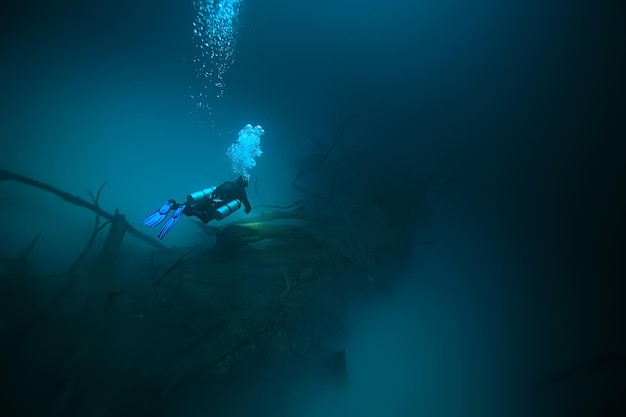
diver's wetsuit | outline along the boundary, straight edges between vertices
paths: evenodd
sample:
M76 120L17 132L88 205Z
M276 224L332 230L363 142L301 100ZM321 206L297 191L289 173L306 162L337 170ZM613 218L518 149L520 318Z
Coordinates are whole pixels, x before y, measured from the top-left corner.
M252 209L246 193L245 189L234 182L230 181L226 181L215 189L209 198L207 198L195 204L187 204L183 212L187 216L196 216L205 224L214 219L215 210L225 204L237 199L243 203L244 207L244 211L247 215ZM181 205L175 202L172 209L176 209Z

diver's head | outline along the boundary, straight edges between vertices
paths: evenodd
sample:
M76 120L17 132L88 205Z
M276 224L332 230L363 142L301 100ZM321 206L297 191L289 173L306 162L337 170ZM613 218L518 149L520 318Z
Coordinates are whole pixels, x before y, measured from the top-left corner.
M238 177L235 182L236 184L237 185L243 188L244 188L248 187L249 183L249 180L247 176L242 175Z

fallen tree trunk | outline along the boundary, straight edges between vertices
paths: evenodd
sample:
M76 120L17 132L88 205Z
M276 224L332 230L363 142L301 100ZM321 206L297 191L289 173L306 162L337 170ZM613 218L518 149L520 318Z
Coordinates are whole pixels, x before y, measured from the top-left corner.
M271 224L256 222L255 223L235 224L225 226L216 232L216 245L220 249L234 250L251 243L267 239L283 238L304 240L312 243L317 246L322 246L322 243L316 235L312 232L303 227L291 224Z
M20 182L49 192L58 196L68 202L75 205L84 207L106 219L112 221L122 221L123 225L128 233L160 250L168 250L168 248L153 238L132 227L125 219L119 219L119 215L109 213L105 211L98 206L72 194L45 183L17 174L7 170L0 170L0 181L9 180Z
M300 208L287 211L283 210L275 210L267 213L263 211L260 215L250 218L246 218L239 220L233 221L228 223L228 226L237 224L238 225L244 225L254 223L262 223L279 220L306 220L307 218L306 212Z

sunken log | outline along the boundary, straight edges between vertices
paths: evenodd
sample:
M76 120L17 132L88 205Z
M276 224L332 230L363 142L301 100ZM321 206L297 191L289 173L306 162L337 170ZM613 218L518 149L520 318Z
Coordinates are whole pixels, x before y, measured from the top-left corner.
M235 250L251 243L257 242L268 239L295 239L308 241L316 246L322 246L322 243L314 233L304 227L292 224L272 224L256 222L255 223L237 224L230 224L220 229L216 233L216 244L218 249L231 250Z

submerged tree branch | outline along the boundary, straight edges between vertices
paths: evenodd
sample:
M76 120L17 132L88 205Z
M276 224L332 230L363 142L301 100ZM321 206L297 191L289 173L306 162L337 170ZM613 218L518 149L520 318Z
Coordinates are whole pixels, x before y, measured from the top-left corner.
M228 348L206 363L200 366L195 370L181 379L174 381L165 394L168 394L172 392L179 392L202 379L208 372L217 366L222 362L226 360L232 355L236 353L252 343L261 336L271 329L274 323L274 320L269 320L264 326L259 329L253 334Z
M11 258L2 252L0 252L0 258L10 272L23 275L28 275L28 257L30 253L33 249L37 241L41 235L39 232L33 239L30 244L26 246L21 254L13 258Z
M163 273L158 278L153 281L153 285L155 288L159 286L160 282L170 273L177 268L181 266L183 261L189 254L194 248L195 247L192 247L180 257L179 257L177 261L173 264Z
M296 174L291 183L292 187L297 190L313 196L314 194L297 184L298 180L302 177L307 175L322 166L329 157L334 149L337 145L342 139L345 131L346 123L344 123L339 130L335 137L332 141L330 145L315 163L307 167L300 169Z
M77 258L72 264L69 270L69 276L73 275L76 271L79 265L86 256L91 248L99 231L100 231L110 223L110 220L100 225L100 215L96 213L96 217L93 230L87 243L85 247L81 253ZM99 187L96 197L90 190L89 194L92 199L95 206L99 208L99 204L98 204L102 189L106 184L106 182Z
M17 181L49 192L58 196L69 203L86 208L91 211L108 220L113 220L114 215L100 208L97 204L91 203L66 191L63 191L53 186L12 172L7 170L0 170L0 181L7 180ZM123 220L125 223L125 227L128 233L158 249L166 250L168 248L153 238L141 232L130 225L127 220ZM100 190L97 195L99 196Z

